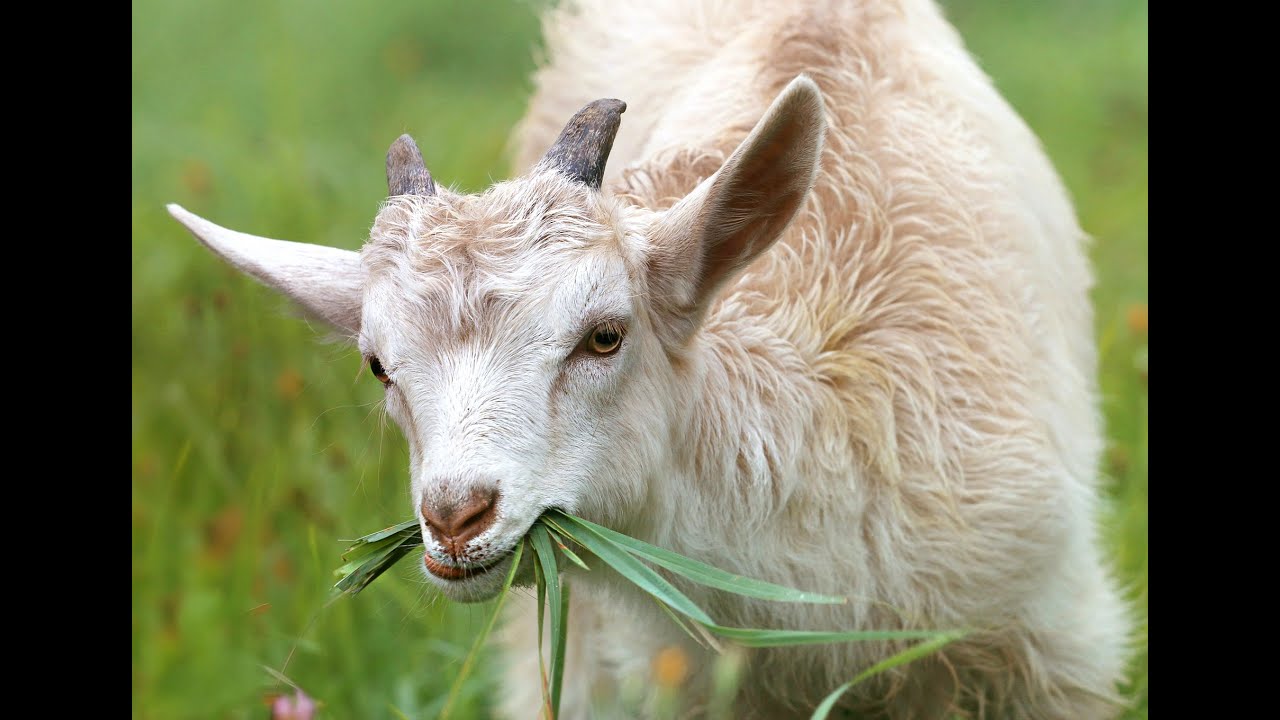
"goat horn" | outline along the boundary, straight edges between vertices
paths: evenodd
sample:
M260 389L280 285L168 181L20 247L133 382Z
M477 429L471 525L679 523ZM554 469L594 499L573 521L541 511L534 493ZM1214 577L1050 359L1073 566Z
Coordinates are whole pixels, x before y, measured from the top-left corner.
M389 148L386 159L386 170L389 196L408 195L431 196L436 192L434 181L426 168L420 150L410 135L402 134Z
M626 109L626 103L616 99L599 99L588 104L571 118L553 145L542 159L540 165L554 168L569 178L598 190L601 185L607 160L620 124L620 116Z

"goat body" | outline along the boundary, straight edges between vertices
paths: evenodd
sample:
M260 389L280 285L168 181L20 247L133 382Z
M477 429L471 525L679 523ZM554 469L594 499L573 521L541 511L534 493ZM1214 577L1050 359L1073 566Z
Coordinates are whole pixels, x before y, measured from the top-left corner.
M175 208L174 214L214 251L354 337L388 388L387 407L409 439L413 500L423 524L431 580L454 599L491 597L508 552L543 510L557 506L736 573L852 599L846 606L779 604L684 587L724 626L808 629L979 628L943 651L853 687L840 706L888 718L980 717L1101 718L1117 713L1115 687L1126 665L1130 620L1100 558L1094 524L1100 429L1086 243L1063 187L1037 141L967 54L958 36L930 0L764 1L578 1L550 11L544 23L548 58L516 140L520 177L470 197L434 185L410 139L393 147L387 163L393 191L360 254L232 233ZM587 717L595 703L651 676L654 657L674 645L696 661L683 690L695 703L709 691L711 658L635 591L599 572L571 575L574 585L563 717ZM751 651L734 717L805 717L824 695L903 644L868 642ZM541 696L531 602L514 602L503 638L510 657L500 710L509 718L526 718ZM562 133L564 120L600 96L624 99L581 111Z

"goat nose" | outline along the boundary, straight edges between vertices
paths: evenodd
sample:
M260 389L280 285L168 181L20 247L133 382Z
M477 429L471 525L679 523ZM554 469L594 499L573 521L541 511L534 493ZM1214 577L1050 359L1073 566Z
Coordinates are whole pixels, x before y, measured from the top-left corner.
M421 507L423 518L430 531L441 544L452 554L457 555L465 545L490 527L496 518L496 510L499 493L497 489L474 490L468 499L460 503L445 503L433 505L425 500Z

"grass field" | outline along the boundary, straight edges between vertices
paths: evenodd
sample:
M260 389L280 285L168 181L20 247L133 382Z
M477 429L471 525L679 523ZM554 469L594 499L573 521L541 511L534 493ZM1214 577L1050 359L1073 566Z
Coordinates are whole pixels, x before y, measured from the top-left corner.
M355 350L325 342L321 332L293 318L286 304L216 260L163 211L170 200L239 231L357 249L386 191L382 155L398 133L414 133L438 181L474 191L507 174L504 145L527 97L538 31L534 3L392 1L311 3L294 0L199 2L136 0L133 5L132 204L132 711L134 718L262 718L264 696L281 687L264 666L284 673L325 704L321 718L434 717L471 638L487 618L487 606L452 606L438 599L406 564L356 598L324 607L342 542L407 517L407 452L397 429L380 423L380 388L367 377ZM1083 226L1095 239L1097 327L1109 445L1103 468L1108 503L1100 524L1119 575L1145 618L1147 604L1148 430L1147 351L1147 3L1127 0L1012 1L953 0L943 3L979 61L1042 139L1075 198ZM459 718L484 717L496 676L484 666L467 684ZM1147 717L1146 636L1130 684L1131 717Z

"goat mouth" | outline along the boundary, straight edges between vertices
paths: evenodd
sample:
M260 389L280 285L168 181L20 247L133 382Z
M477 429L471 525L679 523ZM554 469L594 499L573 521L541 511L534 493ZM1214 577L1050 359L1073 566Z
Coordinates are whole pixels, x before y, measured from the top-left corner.
M484 574L498 565L507 557L501 556L485 565L468 567L446 565L435 560L428 554L424 554L423 563L427 570L434 576L441 579L452 581L456 581L474 577Z

